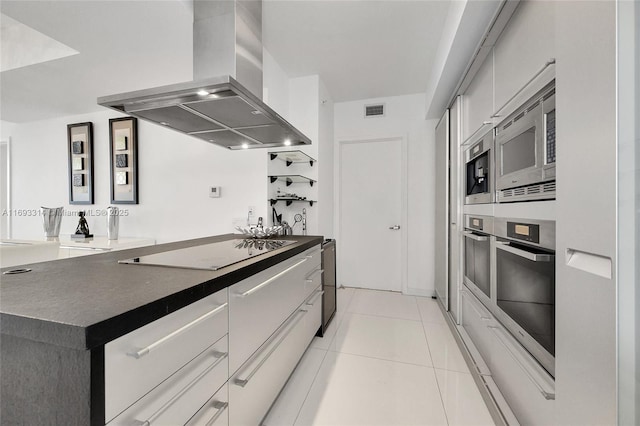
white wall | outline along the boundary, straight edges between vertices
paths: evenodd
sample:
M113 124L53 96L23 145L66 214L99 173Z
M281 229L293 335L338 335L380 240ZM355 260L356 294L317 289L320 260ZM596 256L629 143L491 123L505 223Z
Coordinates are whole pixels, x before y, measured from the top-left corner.
M319 90L319 110L318 157L319 161L318 168L318 214L319 218L318 229L318 234L325 236L325 238L334 238L334 172L334 139L334 104L330 94L321 79L320 81Z
M120 235L124 237L154 237L158 243L233 232L235 224L246 221L248 206L256 206L256 216L271 217L271 209L268 205L268 150L231 151L140 120L138 138L139 160L139 205L118 205L129 213L120 220ZM31 123L0 123L2 139L12 138L12 171L13 208L30 212L36 216L14 216L12 226L14 238L33 239L42 237L43 233L38 211L41 206L64 206L69 215L62 220L61 234L73 233L77 224L77 210L89 211L88 222L93 234L103 236L106 232L106 218L92 215L110 205L109 186L108 120L120 115L106 111ZM329 121L325 109L320 113L320 95L331 100L318 75L290 79L269 52L264 49L264 101L313 140L313 145L301 148L323 165L323 177L332 166L332 113ZM70 205L68 193L67 124L91 121L94 127L94 205ZM316 204L309 211L309 234L317 234L321 225ZM208 198L209 186L222 186L222 198ZM329 147L322 152L330 161L319 160L319 145L321 137ZM323 198L333 200L332 183L328 180L331 191L323 191ZM318 179L318 166L310 177ZM327 224L332 224L332 218L323 216ZM322 229L330 229L332 225L322 225Z
M408 144L408 260L407 282L410 294L434 295L434 250L435 192L434 182L435 128L437 120L424 121L425 111L424 94L410 95L338 103L334 104L334 131L336 144L345 140L369 139L394 136L406 137ZM385 117L364 118L364 105L379 103L385 103Z
M257 215L266 216L266 150L230 151L158 126L139 121L138 147L139 159L139 205L119 205L121 209L129 210L128 216L120 218L120 235L126 237L151 237L162 242L233 232L232 220L236 217L246 217L248 205L257 206ZM106 111L96 113L17 125L12 129L13 208L36 212L40 206L64 206L67 211L104 209L110 204L109 186L108 120L119 114ZM95 204L90 206L68 205L68 169L66 124L90 121L94 123L94 146ZM43 234L39 216L23 217L13 217L13 238L40 238ZM88 223L94 235L106 234L106 221L104 217L88 216ZM61 234L73 233L77 224L76 216L67 216L62 220ZM208 186L222 186L222 197L216 199L208 197Z
M289 113L289 77L269 52L267 49L263 48L263 101L266 103L279 114L284 117L288 117Z
M293 225L295 214L301 213L304 207L307 214L307 234L312 235L323 235L330 238L333 234L333 102L324 84L318 75L291 78L288 85L289 101L289 113L287 120L313 141L311 145L284 148L280 150L300 150L316 160L313 166L308 163L295 163L288 167L279 161L273 161L268 164L268 175L299 174L317 181L313 187L303 184L296 184L289 187L275 183L269 186L269 197L273 196L279 185L283 191L292 192L318 202L311 206L306 203L297 203L287 206L283 203L277 203L275 207L278 213L283 215L283 220ZM299 223L294 229L294 233L300 233L302 229Z

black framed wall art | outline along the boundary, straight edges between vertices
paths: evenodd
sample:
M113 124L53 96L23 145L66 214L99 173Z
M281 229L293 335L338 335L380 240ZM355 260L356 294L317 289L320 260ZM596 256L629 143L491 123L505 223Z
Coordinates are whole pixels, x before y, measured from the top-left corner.
M138 204L137 137L137 119L132 117L109 119L110 149L110 178L111 204Z
M93 127L91 122L67 124L68 142L69 180L69 204L94 204L94 188L93 145Z

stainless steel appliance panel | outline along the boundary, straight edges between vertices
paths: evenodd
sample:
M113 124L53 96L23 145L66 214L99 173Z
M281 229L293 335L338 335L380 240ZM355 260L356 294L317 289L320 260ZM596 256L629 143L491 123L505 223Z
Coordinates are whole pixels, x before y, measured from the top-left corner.
M484 304L488 306L492 303L491 274L491 234L494 228L493 221L493 217L465 215L464 218L465 222L464 241L464 283Z
M519 342L552 376L555 372L555 222L523 219L495 218L494 227L496 238L492 253L495 260L495 303L492 310L496 317L512 334Z
M555 81L553 81L497 126L496 130L495 145L497 202L503 202L555 199L556 140Z
M465 159L465 204L481 204L492 203L495 199L494 144L494 130L492 129L484 134L480 140L472 144L464 153Z

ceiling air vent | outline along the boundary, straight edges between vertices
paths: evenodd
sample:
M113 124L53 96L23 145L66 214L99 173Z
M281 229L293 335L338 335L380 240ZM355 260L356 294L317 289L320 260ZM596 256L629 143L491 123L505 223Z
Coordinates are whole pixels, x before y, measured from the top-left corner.
M376 105L369 105L365 106L365 117L385 116L384 109L384 104L378 104Z

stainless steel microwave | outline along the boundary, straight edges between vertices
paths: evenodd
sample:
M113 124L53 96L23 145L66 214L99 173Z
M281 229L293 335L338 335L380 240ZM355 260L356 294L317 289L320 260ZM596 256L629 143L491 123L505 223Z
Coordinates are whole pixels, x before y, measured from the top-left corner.
M496 155L496 179L497 201L502 203L507 202L555 199L556 189L555 181L556 175L556 125L555 84L554 80L501 123L497 126L495 143Z

